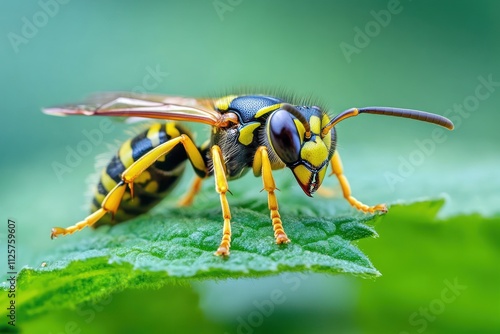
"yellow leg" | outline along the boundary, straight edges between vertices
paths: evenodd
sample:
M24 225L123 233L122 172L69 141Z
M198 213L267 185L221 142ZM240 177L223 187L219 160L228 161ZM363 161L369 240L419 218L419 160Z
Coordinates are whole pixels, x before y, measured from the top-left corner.
M56 227L51 230L51 238L59 236L73 233L94 224L108 212L110 212L114 215L118 209L120 203L125 192L127 183L131 190L131 196L133 191L133 181L162 156L166 154L180 143L182 143L191 162L194 168L205 171L206 167L200 152L189 137L185 135L181 135L162 144L151 150L129 166L122 174L122 181L115 186L108 194L103 201L100 208L83 220L67 228Z
M72 226L66 228L56 227L52 228L51 233L51 237L52 239L60 235L64 235L71 234L84 228L89 227L96 223L100 219L107 213L110 212L114 215L117 210L126 188L126 184L124 182L120 182L110 191L101 204L101 208L96 211L81 221Z
M377 211L387 212L387 208L385 204L380 204L373 206L368 206L359 201L351 195L351 191L349 183L346 177L343 173L343 169L341 160L337 150L331 159L332 173L336 175L339 181L343 194L344 198L354 207L359 210L366 213L373 213Z
M221 150L219 146L215 145L211 149L215 181L215 190L219 193L222 210L223 220L224 218L222 239L218 250L214 254L218 256L227 256L231 253L229 252L231 240L231 224L230 226L231 215L226 196L228 189L228 185L225 173L225 168Z
M262 175L264 190L268 191L268 207L270 211L270 217L272 221L275 239L277 244L289 243L290 241L284 230L278 209L278 204L275 192L276 188L273 176L272 175L272 170L271 165L266 147L262 146L257 149L257 151L254 160L253 167L254 173Z
M198 176L195 176L195 178L187 194L180 200L179 199L178 205L183 207L185 206L189 206L193 203L194 197L198 194L201 189L201 187L203 179Z
M189 137L183 134L160 145L153 149L136 161L123 172L122 177L123 181L131 186L136 178L144 171L159 159L159 158L167 153L180 143L182 143L191 162L194 168L198 170L205 171L206 167L203 159L198 149Z

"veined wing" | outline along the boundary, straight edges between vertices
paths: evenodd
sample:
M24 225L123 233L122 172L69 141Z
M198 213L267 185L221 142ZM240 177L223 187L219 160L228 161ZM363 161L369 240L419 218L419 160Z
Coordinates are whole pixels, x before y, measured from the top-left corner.
M100 93L92 96L83 103L44 108L43 112L50 115L61 116L77 115L96 116L137 117L161 119L179 121L189 121L207 124L214 126L223 126L228 123L229 119L214 109L214 100L206 98L199 99L174 96L141 94L123 93Z

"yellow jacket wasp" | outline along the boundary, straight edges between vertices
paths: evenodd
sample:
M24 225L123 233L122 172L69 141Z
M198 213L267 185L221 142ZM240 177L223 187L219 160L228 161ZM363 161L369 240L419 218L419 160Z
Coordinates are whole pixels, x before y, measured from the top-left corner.
M70 234L85 227L102 224L108 211L114 218L113 223L123 221L146 211L156 204L173 189L184 169L185 161L189 160L196 174L192 187L179 204L189 206L200 189L202 180L213 175L215 179L215 190L219 193L223 219L223 234L221 243L215 254L225 256L229 255L231 236L231 214L226 195L229 191L228 180L239 178L251 168L255 176L262 177L264 189L268 194L268 205L276 243L281 244L290 242L284 230L278 209L278 203L275 193L276 187L272 171L286 167L290 169L305 194L310 196L321 186L329 164L338 179L345 199L355 208L366 213L387 212L385 204L367 206L353 197L336 148L337 137L334 126L347 118L365 114L385 115L408 118L431 123L453 130L453 123L445 117L416 110L382 107L351 108L330 119L324 110L316 106L293 105L280 98L262 95L231 95L216 99L203 98L199 99L169 96L121 94L108 96L104 102L48 108L43 110L46 114L63 116L70 115L138 117L175 121L186 121L206 124L212 127L210 139L200 146L196 146L189 131L180 125L172 122L155 123L142 133L124 143L103 172L97 187L93 201L91 214L82 221L66 228L56 227L52 229L51 237Z

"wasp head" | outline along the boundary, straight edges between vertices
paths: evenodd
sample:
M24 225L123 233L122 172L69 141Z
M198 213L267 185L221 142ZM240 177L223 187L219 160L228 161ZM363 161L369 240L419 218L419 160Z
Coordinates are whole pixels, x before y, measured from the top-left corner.
M295 177L305 193L309 196L319 188L325 176L327 165L334 153L336 144L336 138L335 125L348 118L357 116L363 113L408 118L442 126L450 130L454 128L453 122L442 116L417 110L386 107L351 108L337 115L331 121L328 116L317 107L302 107L282 104L280 109L273 112L268 119L267 124L268 141L275 155L288 167L292 170Z
M328 163L333 155L335 149L336 137L334 128L323 134L322 130L330 120L326 114L317 107L295 107L284 103L281 108L273 112L267 121L267 129L268 141L273 151L285 165L291 169L297 181L305 193L310 196L320 187L325 176Z

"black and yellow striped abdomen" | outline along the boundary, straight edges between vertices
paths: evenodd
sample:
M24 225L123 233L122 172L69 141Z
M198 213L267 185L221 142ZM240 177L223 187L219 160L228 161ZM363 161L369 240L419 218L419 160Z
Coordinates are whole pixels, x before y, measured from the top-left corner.
M143 172L134 182L134 197L129 196L131 191L127 188L119 208L112 220L110 214L102 218L94 227L104 224L115 224L132 218L149 210L158 203L172 190L179 180L184 170L187 157L186 153L182 145L178 145L167 154L159 159L150 167ZM122 173L131 165L150 150L165 142L182 134L191 135L188 130L174 123L155 123L145 131L122 144L117 153L111 160L103 171L92 200L91 211L94 212L99 209L105 197L121 180Z

